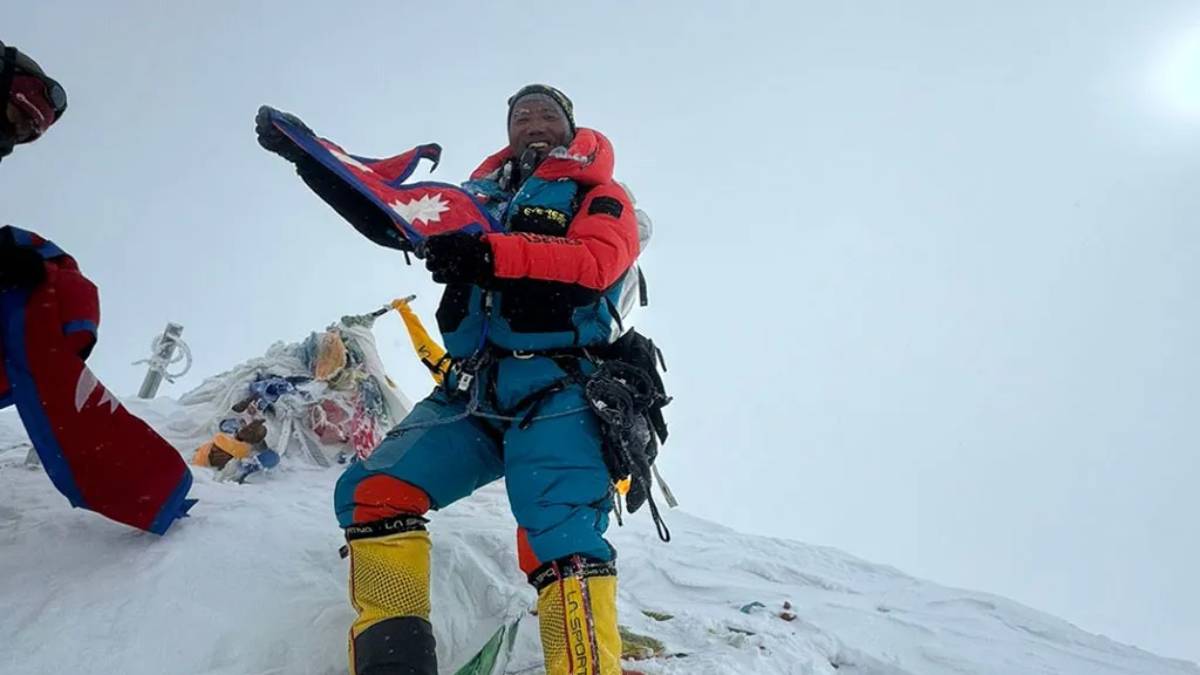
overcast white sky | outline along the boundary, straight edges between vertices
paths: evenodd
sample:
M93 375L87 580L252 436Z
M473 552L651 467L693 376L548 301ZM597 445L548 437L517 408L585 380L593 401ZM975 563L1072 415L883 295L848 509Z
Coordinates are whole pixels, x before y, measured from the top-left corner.
M457 181L504 141L505 98L528 81L555 83L575 99L579 123L607 132L617 148L617 171L656 220L656 237L645 259L653 304L640 323L666 350L676 401L662 467L688 510L738 528L831 545L939 582L1000 593L1156 653L1200 659L1200 552L1195 521L1200 510L1200 315L1200 6L1193 2L1059 2L619 3L293 2L6 2L0 39L26 49L67 87L71 110L49 136L0 164L0 220L39 231L73 253L102 290L103 320L93 367L117 392L134 392L142 373L132 366L167 320L181 322L198 359L193 374L167 391L176 394L280 339L295 340L345 313L359 313L412 291L430 323L438 292L422 269L362 239L253 140L253 115L262 102L290 110L355 153L381 156L434 140L447 149L435 179ZM380 321L380 345L395 377L416 397L429 387L394 316Z

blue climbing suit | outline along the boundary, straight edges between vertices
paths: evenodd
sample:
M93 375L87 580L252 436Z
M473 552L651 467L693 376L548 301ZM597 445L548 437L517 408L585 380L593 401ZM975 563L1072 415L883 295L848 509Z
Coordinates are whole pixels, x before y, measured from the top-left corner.
M509 231L484 235L493 252L495 283L486 288L467 284L448 284L437 316L447 352L467 369L451 372L444 385L418 404L367 459L351 465L338 482L334 501L340 524L345 528L391 516L389 505L397 513L423 514L422 507L441 509L504 476L511 508L521 530L521 567L529 574L542 563L577 554L607 562L616 555L604 538L611 502L611 481L602 456L599 422L586 403L578 377L592 371L585 348L611 343L623 332L617 304L636 281L633 265L639 249L636 216L626 191L612 180L612 146L597 132L581 128L568 151L549 158L521 185L510 184L514 163L506 150L489 157L465 185ZM402 494L413 485L424 495Z

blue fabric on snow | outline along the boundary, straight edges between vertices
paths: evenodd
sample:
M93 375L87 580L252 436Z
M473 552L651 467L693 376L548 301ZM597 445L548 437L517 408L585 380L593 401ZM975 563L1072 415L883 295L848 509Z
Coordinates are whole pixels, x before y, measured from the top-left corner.
M270 410L276 401L282 396L298 392L296 385L310 381L311 378L300 376L292 376L284 377L260 374L256 380L248 385L249 394L255 397L258 408L263 411Z

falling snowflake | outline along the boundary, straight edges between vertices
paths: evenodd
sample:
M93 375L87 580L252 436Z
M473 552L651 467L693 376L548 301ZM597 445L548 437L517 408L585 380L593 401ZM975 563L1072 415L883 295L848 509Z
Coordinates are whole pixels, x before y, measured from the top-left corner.
M75 406L77 411L81 411L94 392L98 389L103 393L97 403L98 406L107 404L111 412L115 412L120 405L119 401L105 388L99 382L95 375L85 366L81 372L77 384L75 394Z
M373 170L369 167L363 164L354 158L331 147L327 147L330 153L340 161L345 164L360 169L360 170L373 173Z
M390 207L403 218L410 223L416 223L421 220L427 223L438 222L441 214L449 209L449 203L443 200L441 195L436 193L426 195L406 203L399 200L391 203Z

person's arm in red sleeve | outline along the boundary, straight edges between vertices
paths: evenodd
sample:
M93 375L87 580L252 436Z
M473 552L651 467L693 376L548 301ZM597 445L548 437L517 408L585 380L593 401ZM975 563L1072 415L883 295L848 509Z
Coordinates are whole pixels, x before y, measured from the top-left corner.
M635 211L625 191L618 184L610 183L590 190L563 238L523 233L488 234L486 238L492 249L494 260L494 275L496 279L528 279L576 284L594 290L606 289L619 280L636 260L639 252L638 228Z
M52 267L48 279L55 288L64 338L67 348L84 360L88 358L97 341L97 332L100 320L100 313L98 289L79 269L74 259L67 256L50 259L48 266Z

